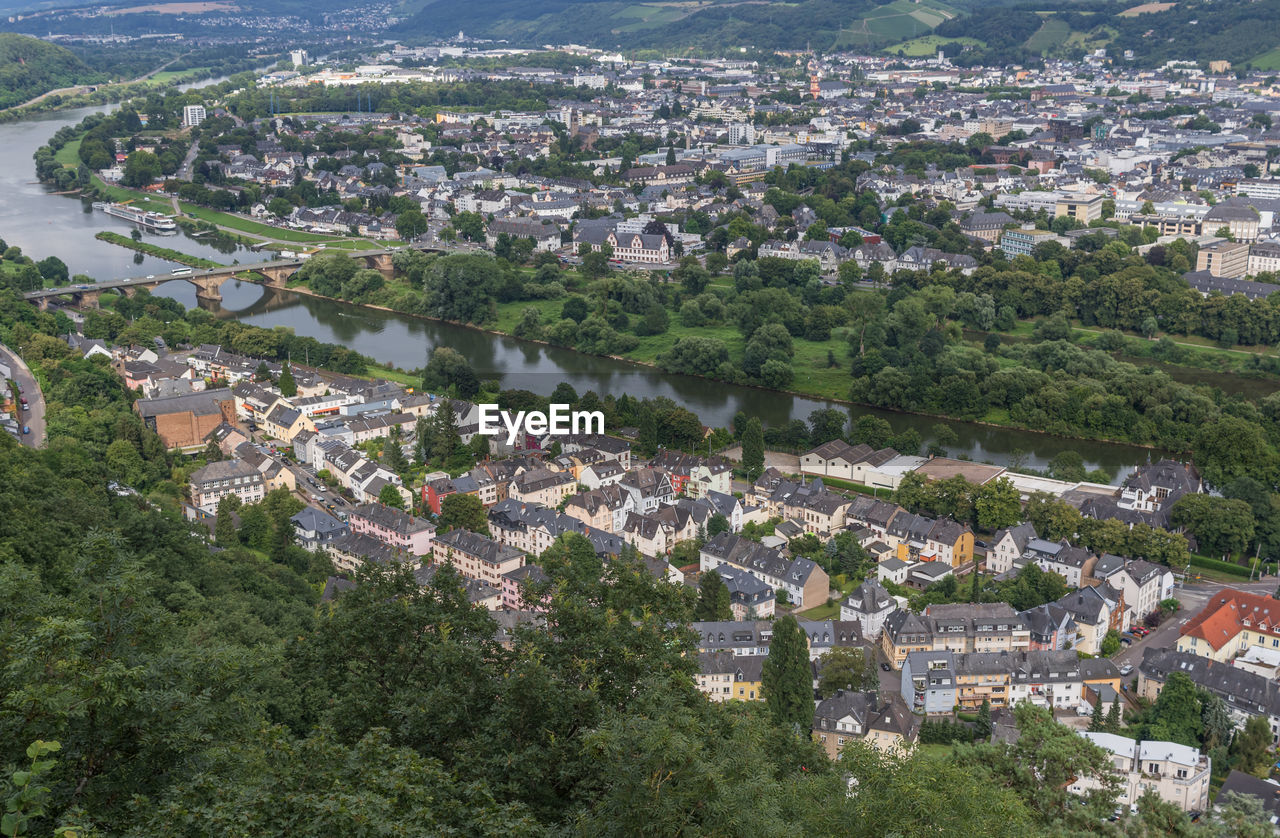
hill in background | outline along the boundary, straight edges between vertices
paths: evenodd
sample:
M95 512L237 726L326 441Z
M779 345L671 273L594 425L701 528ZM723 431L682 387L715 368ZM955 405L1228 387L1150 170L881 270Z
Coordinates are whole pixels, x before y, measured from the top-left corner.
M626 2L622 0L435 0L426 4L416 0L405 9L414 13L399 29L400 35L445 36L461 31L472 36L528 44L578 42L606 48L700 49L721 52L738 48L882 51L907 56L930 56L940 48L962 63L995 65L1033 62L1045 58L1078 58L1101 47L1117 58L1132 49L1137 65L1156 65L1172 59L1201 61L1226 60L1237 66L1280 67L1280 0L1188 0L1140 3L1136 0L1045 0L1033 3L996 3L980 0L799 0L709 0Z
M9 33L0 33L0 108L6 108L21 104L47 91L89 82L96 80L96 74L74 54L65 48L29 36Z

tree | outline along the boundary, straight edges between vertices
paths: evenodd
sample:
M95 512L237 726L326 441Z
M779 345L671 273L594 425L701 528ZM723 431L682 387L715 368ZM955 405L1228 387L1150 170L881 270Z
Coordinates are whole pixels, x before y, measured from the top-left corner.
M1171 741L1198 748L1201 744L1202 720L1202 708L1198 690L1188 676L1180 672L1173 672L1169 676L1156 701L1144 716L1141 725L1141 739Z
M1238 769L1265 778L1272 762L1271 753L1271 733L1265 716L1256 715L1249 718L1243 730L1237 732L1230 745L1229 752L1231 764Z
M1103 657L1111 657L1120 651L1121 645L1119 632L1114 629L1110 629L1106 634L1100 645L1100 652Z
M1195 535L1204 551L1224 555L1243 551L1253 538L1255 527L1253 510L1245 500L1221 498L1199 493L1188 493L1179 498L1172 508L1171 523L1184 528Z
M1105 731L1111 733L1119 733L1122 726L1122 721L1119 696L1117 696L1108 710L1106 720L1104 726Z
M714 569L701 573L697 604L694 610L694 619L702 621L727 621L733 619L729 590L718 573Z
M1002 477L981 486L974 501L979 529L991 531L1011 526L1019 522L1022 517L1021 495L1017 488L1006 478Z
M282 219L290 216L294 208L293 204L286 198L282 197L274 197L268 203L266 208L268 212L278 218Z
M487 517L483 505L477 496L469 494L454 494L445 497L441 504L441 511L439 517L439 525L442 530L464 529L484 535L488 535Z
M479 380L468 361L457 350L444 346L438 346L433 348L423 374L423 389L432 392L449 391L464 399L470 399L479 392Z
M840 690L860 692L878 688L878 677L874 662L862 648L836 647L825 653L820 659L820 675L818 689L819 695L823 698L828 698Z
M727 532L731 529L731 525L728 519L722 513L716 513L708 520L707 527L707 537L713 537L722 532Z
M752 416L748 421L742 437L742 467L747 473L749 479L754 480L763 471L764 463L764 442L762 425L758 417Z
M427 219L419 209L413 208L400 213L396 218L395 224L397 232L401 239L407 241L412 241L427 231L428 227Z
M975 741L982 742L990 738L992 732L991 707L989 700L985 699L979 709L974 727L974 735Z
M231 547L239 544L239 537L233 514L238 510L241 504L239 496L234 494L227 494L220 499L217 508L215 526L215 543L221 547Z
M380 491L378 497L378 503L393 508L403 510L406 506L402 495L399 489L395 484L387 483Z
M1106 727L1101 700L1095 702L1092 710L1091 719L1088 728L1089 732L1100 732L1105 731Z
M277 382L277 386L282 396L286 398L291 398L297 395L297 386L291 371L290 364L286 362L282 367L281 373Z
M813 692L806 638L795 617L787 615L774 623L773 635L768 655L762 670L762 689L767 707L776 724L783 729L799 734L811 727L814 710Z
M145 151L134 151L127 156L121 183L125 186L133 188L141 188L149 185L162 175L160 159L153 153Z

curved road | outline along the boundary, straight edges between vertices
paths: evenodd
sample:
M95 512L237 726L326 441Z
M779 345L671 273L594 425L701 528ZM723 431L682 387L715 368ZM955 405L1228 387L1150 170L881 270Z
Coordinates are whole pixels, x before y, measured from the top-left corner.
M21 411L20 425L28 425L31 430L30 434L22 434L21 441L24 446L35 448L44 446L46 439L45 401L38 382L25 362L15 353L6 346L0 345L0 356L11 368L15 379L23 390L22 394L28 401L27 411Z

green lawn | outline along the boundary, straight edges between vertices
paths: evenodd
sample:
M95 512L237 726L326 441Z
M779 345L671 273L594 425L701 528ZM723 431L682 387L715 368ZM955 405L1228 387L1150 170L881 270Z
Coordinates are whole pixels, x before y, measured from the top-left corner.
M1248 63L1252 64L1253 68L1259 70L1280 70L1280 47L1276 47L1251 59Z
M808 620L821 621L839 618L840 607L838 603L834 603L824 604L799 613L798 617Z
M79 150L82 140L78 138L67 143L55 153L55 161L65 167L77 168L80 162L79 157Z

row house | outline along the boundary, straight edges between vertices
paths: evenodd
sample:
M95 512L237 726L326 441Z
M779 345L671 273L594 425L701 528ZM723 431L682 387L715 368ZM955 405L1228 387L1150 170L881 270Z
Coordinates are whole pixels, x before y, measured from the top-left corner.
M827 573L811 560L800 558L789 560L778 551L737 535L726 533L719 533L704 544L699 555L700 571L712 570L727 564L750 573L773 588L781 600L783 593L790 602L800 608L809 608L827 601L830 585Z
M634 509L639 514L649 514L656 511L660 506L674 503L675 493L670 478L663 472L650 468L641 468L630 472L616 484L620 489L631 495Z
M841 264L849 258L848 251L839 245L828 241L789 241L770 240L759 245L758 254L760 258L772 257L794 261L816 261L823 274L835 274Z
M549 593L540 598L530 594L529 590L530 586L540 586L545 584L549 579L537 564L527 564L503 574L501 592L502 608L511 611L528 611L536 613L545 613L550 599Z
M623 439L602 435L588 435L561 436L562 453L568 455L575 454L589 449L599 452L607 458L617 462L624 472L628 472L632 469L631 454L631 444ZM542 445L544 449L549 447L549 441Z
M432 546L432 557L435 564L452 563L462 576L482 581L501 591L502 575L525 565L525 554L516 548L501 544L486 537L466 530L456 529L435 537Z
M698 621L691 624L691 629L695 634L697 651L702 652L729 651L737 655L767 655L772 638L773 622L769 620L745 621ZM869 650L868 644L861 635L856 624L833 620L818 621L799 619L798 624L806 638L810 663L818 662L825 653L837 648Z
M512 480L508 491L510 499L526 503L536 503L551 507L557 507L566 498L576 491L577 484L571 473L561 472L553 472L543 466L519 472Z
M691 497L701 497L712 491L727 494L731 493L732 463L721 457L704 458L664 448L648 463L649 467L665 473L671 481L673 491L677 494L685 494Z
M261 447L247 441L238 445L234 450L234 456L254 468L262 474L266 491L268 492L283 488L291 492L297 489L297 482L294 473L280 460Z
M308 550L327 550L330 543L349 532L348 524L313 506L308 506L290 518L293 524L298 544Z
M1252 716L1264 716L1272 733L1272 745L1280 743L1280 684L1265 676L1241 667L1184 651L1150 647L1143 650L1143 658L1138 666L1137 695L1154 703L1172 674L1179 671L1197 686L1222 699L1235 728L1242 729Z
M874 691L862 692L839 690L834 695L819 702L815 708L811 732L812 739L820 745L829 759L839 760L846 744L862 740L886 753L897 753L911 748L918 738L919 721L908 709L900 696L888 692L883 699Z
M634 495L615 485L607 485L570 496L566 501L564 509L566 514L579 520L588 528L609 533L621 533L628 515L635 510Z
M1170 568L1139 559L1126 559L1108 554L1103 554L1094 565L1092 572L1085 580L1084 584L1106 583L1116 590L1122 597L1128 612L1127 621L1129 625L1138 624L1149 615L1159 610L1159 603L1173 596L1174 578Z
M506 499L495 504L488 512L489 529L499 543L535 555L543 553L563 534L569 532L582 532L584 528L581 522L566 514L536 503L527 503L514 499Z
M698 656L698 670L695 674L695 687L712 701L718 703L732 700L751 701L763 701L762 679L763 665L767 655L736 655L729 651L702 652Z
M1069 588L1077 588L1081 586L1084 579L1090 576L1099 558L1086 549L1072 546L1064 539L1057 543L1037 538L1029 540L1021 558L1024 563L1034 563L1043 571L1057 574L1063 577Z
M381 416L374 416L352 420L346 423L347 428L351 431L355 444L391 436L394 429L399 428L403 435L414 429L417 420L413 415L404 413L395 413Z
M951 650L914 651L903 660L900 679L901 694L914 711L927 715L952 713L956 707L973 712L987 702L993 707L1011 706L1024 701L1055 710L1064 710L1077 707L1083 695L1084 677L1078 655L1072 651L1044 651L956 652Z
M431 544L436 532L435 524L401 510L375 503L366 503L358 506L348 512L348 524L353 532L368 535L388 545L415 556L428 555L431 551Z
M922 615L905 610L892 611L884 620L880 644L886 659L899 667L909 654L916 651L994 652L1005 651L1022 651L1030 649L1030 631L1023 618L1006 603L931 604Z

